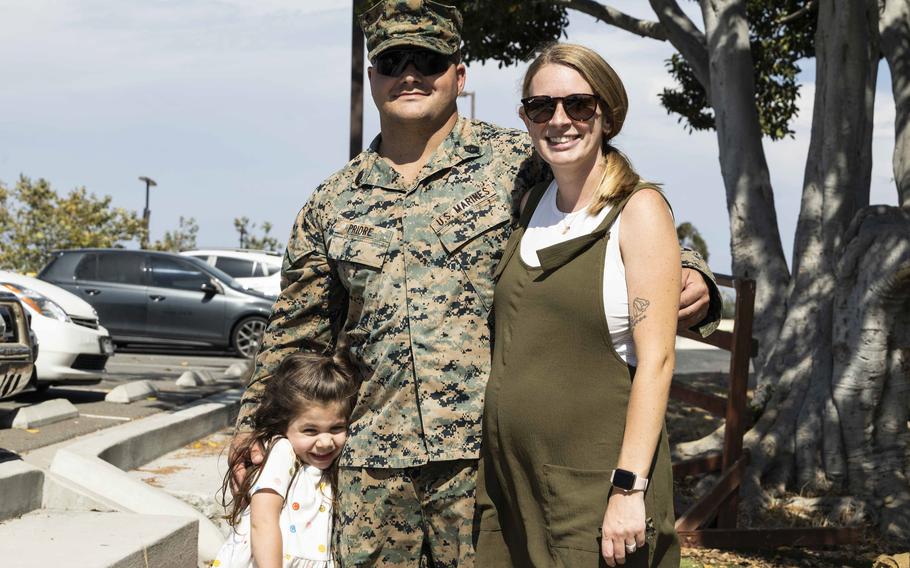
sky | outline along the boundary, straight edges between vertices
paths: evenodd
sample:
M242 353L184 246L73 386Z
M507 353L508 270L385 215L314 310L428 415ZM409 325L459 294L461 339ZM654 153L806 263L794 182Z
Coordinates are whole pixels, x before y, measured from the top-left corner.
M0 0L0 181L12 186L21 175L47 179L60 194L82 185L97 195L111 195L115 206L142 212L146 187L137 177L149 176L158 182L151 195L151 239L177 227L180 216L197 219L199 247L238 245L233 218L245 216L255 223L271 222L274 236L286 241L294 216L316 186L348 161L351 31L350 0ZM567 40L593 47L611 63L624 81L632 105L617 143L645 178L663 183L678 222L691 221L707 240L714 271L730 272L729 229L715 132L689 133L660 106L657 94L671 83L663 64L673 51L669 44L635 36L571 11ZM785 253L791 254L811 125L814 68L805 61L795 138L765 143ZM495 63L469 65L466 90L476 93L476 118L509 127L523 128L516 112L524 66L501 68ZM882 64L877 87L871 202L897 204L891 160L894 140L894 108L888 71ZM621 0L609 3L633 15L654 20L646 2ZM364 145L378 132L378 118L370 100L365 101ZM463 115L470 112L466 97L459 102ZM696 3L681 3L691 11Z

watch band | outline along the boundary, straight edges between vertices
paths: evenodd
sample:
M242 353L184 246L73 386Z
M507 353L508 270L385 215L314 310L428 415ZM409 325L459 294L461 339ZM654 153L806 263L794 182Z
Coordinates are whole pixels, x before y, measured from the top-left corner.
M647 478L642 477L630 471L622 469L614 469L611 474L611 482L613 486L624 491L642 491L646 490L649 482Z

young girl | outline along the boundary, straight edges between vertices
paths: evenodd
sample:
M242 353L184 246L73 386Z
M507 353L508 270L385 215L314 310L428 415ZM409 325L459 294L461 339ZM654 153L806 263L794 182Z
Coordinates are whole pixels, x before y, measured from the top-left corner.
M212 566L221 568L330 568L334 565L330 548L332 524L332 501L336 480L335 462L346 440L348 419L353 408L358 387L353 366L345 357L297 353L286 358L275 373L255 415L255 429L242 448L233 455L222 489L223 501L230 511L228 518L233 530ZM248 473L232 500L231 473L239 463L247 463ZM256 443L267 450L265 459L260 466L250 466L250 450Z

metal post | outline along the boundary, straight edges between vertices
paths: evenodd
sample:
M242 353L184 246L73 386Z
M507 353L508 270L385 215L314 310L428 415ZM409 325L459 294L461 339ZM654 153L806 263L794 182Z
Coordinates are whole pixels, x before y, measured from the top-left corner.
M149 243L150 214L149 197L149 191L150 187L157 186L157 183L152 179L146 176L141 176L137 179L144 182L146 186L145 201L145 207L143 213L143 219L145 231L140 243L140 247L147 250Z
M357 17L357 8L358 0L352 0L352 20L351 31L352 35L351 46L351 66L350 135L349 158L353 159L363 149L363 109L364 87L363 75L364 71L364 36L360 28Z

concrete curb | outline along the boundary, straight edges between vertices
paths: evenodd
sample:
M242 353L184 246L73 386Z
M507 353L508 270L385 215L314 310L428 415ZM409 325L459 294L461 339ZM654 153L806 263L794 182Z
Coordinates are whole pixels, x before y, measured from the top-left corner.
M24 429L35 428L79 416L79 410L67 399L52 399L40 403L21 407L16 410L10 424L13 428Z
M122 384L111 390L105 397L105 401L109 402L127 404L134 401L157 395L157 391L156 387L146 380L141 380Z
M180 500L129 476L126 472L220 429L233 425L243 389L234 389L206 398L172 414L157 414L139 421L114 427L60 448L54 457L50 470L53 474L104 498L123 511L156 515L169 515L196 518L199 522L198 552L201 560L206 561L214 558L224 539L219 529L201 513Z
M216 381L208 371L194 371L190 370L183 373L175 382L176 386L189 387L214 384Z
M252 364L248 362L235 362L228 367L223 373L224 378L239 378L251 372L252 368Z
M77 512L40 510L5 524L0 537L0 555L5 565L20 568L41 568L61 566L78 566L82 568L184 568L197 565L196 536L196 519L159 515L139 515L128 513ZM35 551L25 547L25 542L37 545Z
M44 471L17 459L0 463L0 496L0 522L16 517L41 507L43 493Z

